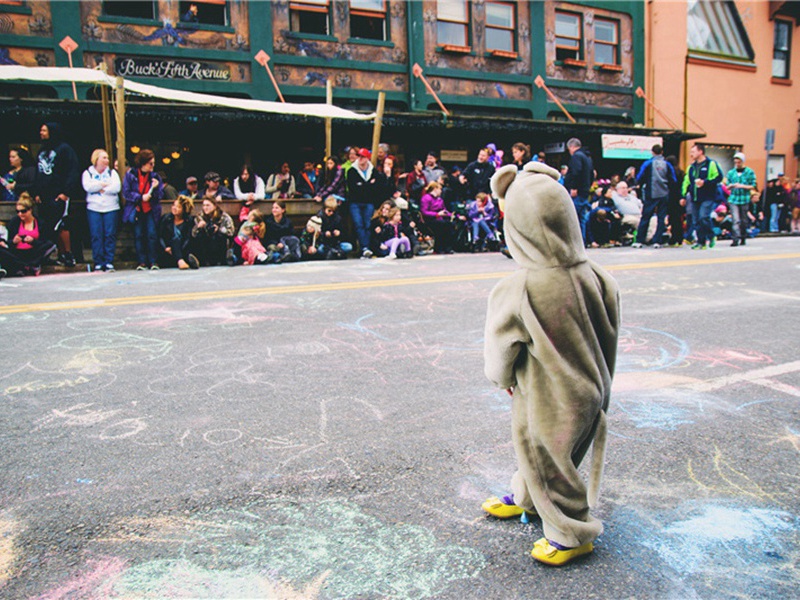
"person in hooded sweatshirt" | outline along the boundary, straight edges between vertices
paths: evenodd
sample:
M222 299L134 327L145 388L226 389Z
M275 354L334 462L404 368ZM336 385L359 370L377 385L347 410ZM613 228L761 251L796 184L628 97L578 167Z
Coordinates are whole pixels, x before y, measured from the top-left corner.
M67 266L76 266L72 252L68 218L70 210L70 198L77 198L81 192L80 169L76 153L70 145L63 141L61 128L58 123L50 122L42 125L39 132L42 146L38 156L37 170L34 188L37 200L40 204L39 211L45 232L45 238L53 241L59 246L60 262Z
M576 212L570 194L558 182L559 172L543 163L528 163L518 174L516 165L503 166L492 179L492 190L498 198L505 198L505 237L512 257L521 268L499 282L490 294L485 327L485 374L496 386L507 390L512 397L512 438L518 466L511 482L513 495L488 499L481 508L495 517L506 518L537 512L543 521L544 537L535 542L531 555L538 561L557 567L593 550L593 542L603 531L602 523L589 513L595 504L602 471L606 432L606 419L616 355L620 317L618 286L613 278L587 258ZM588 490L577 469L592 443L594 447Z

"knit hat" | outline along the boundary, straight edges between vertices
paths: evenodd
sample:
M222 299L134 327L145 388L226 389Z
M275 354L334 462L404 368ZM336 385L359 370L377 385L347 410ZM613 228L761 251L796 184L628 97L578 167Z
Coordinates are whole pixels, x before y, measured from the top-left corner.
M743 162L745 162L745 154L741 152L736 152L733 157L735 159L739 159Z

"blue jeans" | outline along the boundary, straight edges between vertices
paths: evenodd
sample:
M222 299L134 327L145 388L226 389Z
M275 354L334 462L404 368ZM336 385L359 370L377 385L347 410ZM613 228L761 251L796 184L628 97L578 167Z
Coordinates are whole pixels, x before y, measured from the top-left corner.
M693 206L693 215L695 219L696 225L697 242L702 245L707 244L713 236L713 224L711 215L717 205L716 200L707 200Z
M375 211L374 204L358 203L354 203L350 202L349 208L359 244L361 252L369 248L370 236L370 232L369 227L372 216Z
M577 213L582 237L584 245L587 243L587 226L591 209L591 207L588 198L577 196L572 199Z
M770 204L770 211L769 232L779 232L779 219L781 211L781 206L777 204Z
M116 245L117 227L119 210L110 211L102 213L90 210L87 210L87 216L91 240L92 253L94 265L104 267L113 263Z
M157 263L157 225L152 212L146 213L140 213L136 214L136 219L134 223L134 233L136 253L139 264L150 266Z
M473 234L473 242L477 242L480 237L480 231L483 230L485 234L486 239L494 241L495 237L491 227L489 225L485 220L480 220L478 221L472 221L471 225Z
M666 227L667 206L668 198L662 198L644 199L642 215L636 237L636 242L644 244L646 240L649 224L653 215L657 215L657 227L651 243L656 244L661 244Z

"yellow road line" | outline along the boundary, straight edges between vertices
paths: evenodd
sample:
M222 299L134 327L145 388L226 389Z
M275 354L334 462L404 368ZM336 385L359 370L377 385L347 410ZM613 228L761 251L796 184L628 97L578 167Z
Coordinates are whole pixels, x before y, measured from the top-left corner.
M487 280L502 278L510 273L507 271L501 272L455 275L450 275L383 280L371 280L365 281L237 289L114 298L105 298L57 302L0 306L0 315L27 312L56 311L78 309L104 308L133 305L236 298L253 296L365 289ZM800 253L695 259L689 260L646 263L635 263L604 266L607 271L617 271L722 264L800 258Z

